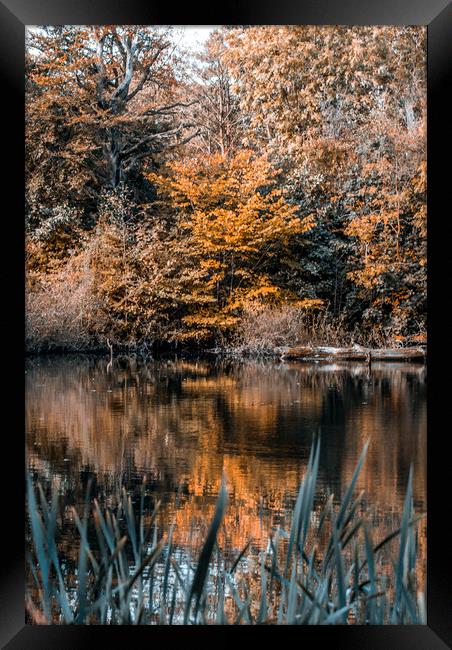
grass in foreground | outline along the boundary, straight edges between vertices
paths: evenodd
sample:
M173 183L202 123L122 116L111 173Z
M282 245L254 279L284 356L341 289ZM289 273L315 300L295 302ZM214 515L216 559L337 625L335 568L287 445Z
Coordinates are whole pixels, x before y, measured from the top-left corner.
M248 545L231 561L223 557L216 541L227 503L227 491L223 480L210 528L197 560L182 554L173 543L173 527L164 538L158 539L156 520L158 505L153 512L145 512L143 489L139 512L134 512L131 500L124 490L116 508L103 508L87 492L83 516L72 510L79 536L73 543L78 550L78 564L74 576L68 571L58 549L57 534L58 495L54 489L50 505L41 487L35 490L29 477L27 484L27 500L30 530L28 549L29 576L26 603L30 622L40 624L241 624L426 624L424 594L418 592L416 578L417 550L417 523L423 516L413 515L412 476L410 472L400 528L376 544L366 518L357 513L362 494L356 498L355 487L367 450L367 443L339 507L334 506L332 494L319 515L314 506L319 464L320 444L318 440L312 447L306 472L295 503L290 530L276 530L257 564L247 555ZM95 535L88 535L89 525L94 527Z

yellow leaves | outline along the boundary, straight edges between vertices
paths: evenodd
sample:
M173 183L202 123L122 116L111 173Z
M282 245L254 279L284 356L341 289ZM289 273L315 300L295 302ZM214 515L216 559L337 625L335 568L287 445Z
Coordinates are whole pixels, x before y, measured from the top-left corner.
M168 174L147 173L147 179L156 184L159 191L171 198L177 208L190 206L194 209L207 211L220 205L226 208L236 207L238 203L252 204L253 198L259 192L260 188L273 184L276 173L271 167L266 157L255 157L253 152L244 150L229 158L217 154L205 157L192 157L188 159L175 161L168 166ZM274 202L282 193L280 189L273 187L266 199L268 203Z
M183 317L181 322L189 328L177 333L177 339L181 341L201 341L210 339L212 336L212 332L225 331L232 330L237 324L239 318L227 314L223 311L210 312L202 311L198 311L197 313Z
M189 216L182 223L191 230L193 237L211 252L234 251L241 254L255 252L268 242L286 238L305 232L313 226L313 217L308 217L302 220L296 217L297 208L287 203L280 188L274 186L276 174L265 157L255 157L251 151L241 151L231 158L216 155L205 158L174 162L169 167L169 175L148 174L148 179L155 183L160 191L170 199L175 207Z
M422 332L420 333L412 336L411 339L413 342L420 343L426 343L427 341L427 334L426 332Z
M236 291L233 297L228 304L225 309L229 311L238 310L242 310L251 304L270 305L278 306L285 305L295 309L302 309L308 311L313 311L321 309L325 306L323 299L307 298L302 299L294 293L271 284L270 280L267 276L262 276L256 279L257 286L247 289L243 289Z
M300 234L304 233L315 227L316 223L316 218L314 214L311 214L304 217L304 218L300 220Z
M202 311L196 314L184 317L182 321L188 324L207 327L228 328L232 327L237 323L237 318L226 314L222 312L214 313L202 312Z
M267 284L269 278L263 277L254 279L256 283L262 283L249 288L243 288L234 292L229 301L226 307L226 311L232 311L241 310L247 303L257 300L264 302L278 302L281 297L282 293L280 288L270 284Z
M364 267L360 270L352 271L346 274L348 278L358 285L368 289L376 288L383 280L382 275L388 271L388 264L380 262L374 262Z
M295 308L299 308L304 310L311 311L319 310L324 308L324 301L321 299L296 299L292 301L291 300L290 305Z
M221 269L225 267L226 266L219 261L215 259L204 259L200 261L200 267L203 269L209 270L214 269Z
M148 174L147 178L156 185L161 197L169 201L179 213L188 243L187 255L192 257L194 265L204 274L201 283L192 287L191 292L184 295L190 312L183 317L184 325L191 329L194 337L207 338L207 332L227 331L235 325L245 304L255 300L275 304L287 299L297 302L299 296L289 296L261 272L274 255L274 251L286 246L294 236L308 232L315 224L314 214L299 219L296 206L288 203L283 191L277 184L277 173L265 156L257 156L251 151L243 150L230 157L216 155L173 161L162 174ZM305 308L318 307L321 301L301 302ZM202 295L205 299L203 310L199 308Z

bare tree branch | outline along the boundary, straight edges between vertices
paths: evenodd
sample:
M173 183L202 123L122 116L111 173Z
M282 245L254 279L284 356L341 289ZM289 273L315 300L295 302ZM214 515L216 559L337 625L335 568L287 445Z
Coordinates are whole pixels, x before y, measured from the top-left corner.
M132 158L128 164L124 168L125 171L129 171L138 160L148 157L156 153L158 153L164 150L167 151L183 145L187 143L194 138L201 134L201 130L199 129L191 134L187 136L183 139L171 145L165 145L165 147L155 148L149 149L134 156Z
M196 125L189 123L183 123L177 127L164 132L149 135L141 140L130 148L126 149L121 152L121 156L123 159L128 157L142 146L152 141L177 135L185 128L191 128Z

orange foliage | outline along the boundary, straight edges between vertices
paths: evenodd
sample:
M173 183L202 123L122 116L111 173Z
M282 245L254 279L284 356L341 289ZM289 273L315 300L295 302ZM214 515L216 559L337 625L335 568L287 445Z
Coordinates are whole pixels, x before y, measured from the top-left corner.
M271 282L271 266L293 238L309 231L315 225L312 217L300 218L297 214L297 206L290 203L276 184L277 174L265 156L257 156L246 149L231 157L219 155L176 161L168 165L166 175L151 173L147 177L156 184L160 193L178 211L180 227L186 231L188 249L195 258L199 269L203 270L202 285L193 288L192 303L202 306L182 319L189 327L185 335L188 338L210 338L214 332L227 331L236 323L242 308L247 302L257 299L275 303L289 299L295 306L301 299Z

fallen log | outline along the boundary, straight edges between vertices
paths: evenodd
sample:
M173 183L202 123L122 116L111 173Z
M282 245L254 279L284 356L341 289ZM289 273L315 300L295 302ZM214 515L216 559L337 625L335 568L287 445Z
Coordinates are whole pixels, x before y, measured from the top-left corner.
M332 360L355 361L361 361L369 363L371 361L397 361L412 360L425 361L426 353L423 348L408 348L376 349L366 348L359 346L348 348L298 346L293 348L287 348L283 350L281 355L282 359L293 360Z
M423 361L426 357L426 350L422 348L399 348L394 349L379 349L371 350L371 356L372 360L419 360Z

